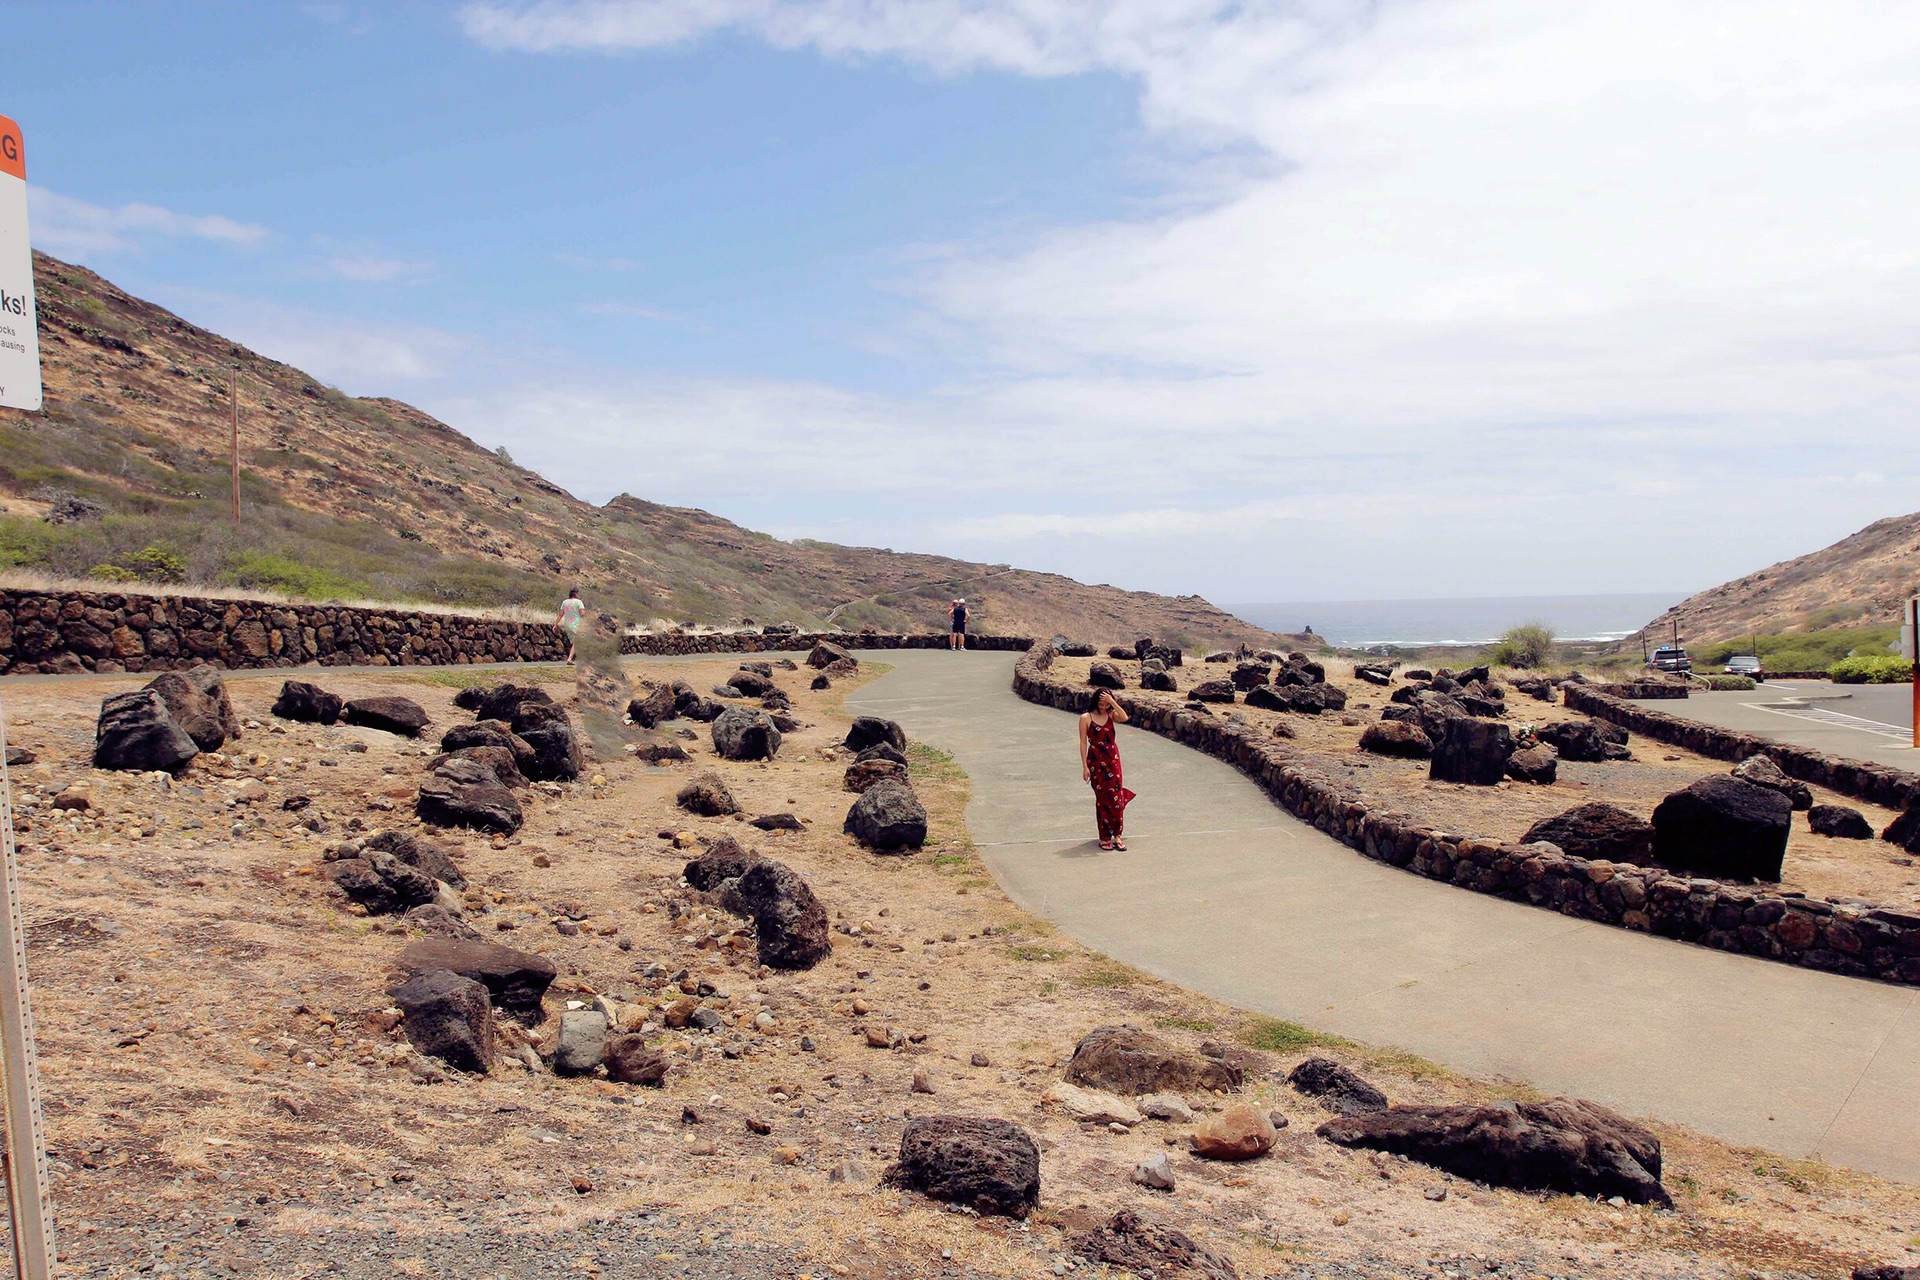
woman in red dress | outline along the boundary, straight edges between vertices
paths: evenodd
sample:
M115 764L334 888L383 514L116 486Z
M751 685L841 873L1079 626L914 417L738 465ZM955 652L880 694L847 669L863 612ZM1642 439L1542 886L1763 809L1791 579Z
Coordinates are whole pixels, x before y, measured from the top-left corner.
M1128 721L1129 716L1106 689L1096 693L1093 709L1079 718L1080 749L1084 777L1092 786L1095 794L1096 814L1101 849L1125 851L1127 847L1122 837L1125 807L1136 795L1124 787L1121 761L1118 753L1114 724Z

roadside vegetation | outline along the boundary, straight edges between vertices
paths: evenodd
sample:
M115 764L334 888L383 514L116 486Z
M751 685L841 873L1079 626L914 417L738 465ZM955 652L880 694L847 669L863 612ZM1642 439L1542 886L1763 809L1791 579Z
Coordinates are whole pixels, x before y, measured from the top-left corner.
M1829 668L1829 676L1837 683L1866 684L1905 683L1914 678L1913 662L1896 655L1850 656L1835 663Z

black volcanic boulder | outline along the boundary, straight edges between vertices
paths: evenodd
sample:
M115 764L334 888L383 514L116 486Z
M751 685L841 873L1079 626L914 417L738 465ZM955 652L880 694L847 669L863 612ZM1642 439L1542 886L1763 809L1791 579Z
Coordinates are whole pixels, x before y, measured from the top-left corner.
M475 710L477 719L511 721L519 705L524 702L551 704L553 700L544 689L534 686L522 686L509 683L503 685L462 692L474 693L469 709ZM456 699L456 705L468 706Z
M1071 1237L1069 1247L1081 1257L1104 1264L1126 1274L1141 1276L1194 1276L1201 1280L1238 1280L1238 1273L1229 1259L1211 1251L1171 1225L1145 1218L1133 1210L1117 1210L1098 1228Z
M1557 775L1558 756L1553 747L1542 742L1533 746L1516 749L1508 758L1506 769L1508 776L1517 781L1540 785L1550 785L1555 782Z
M1177 680L1167 671L1163 669L1156 671L1148 670L1143 672L1141 678L1141 689L1146 690L1164 692L1178 692Z
M676 802L681 808L700 816L725 816L740 812L739 804L718 774L709 771L694 775L677 793Z
M1098 661L1091 665L1087 683L1093 687L1113 690L1125 689L1125 682L1119 669L1110 662Z
M1654 829L1647 821L1619 807L1602 802L1592 802L1537 822L1522 836L1521 843L1550 842L1568 855L1585 859L1645 865L1652 862Z
M473 723L455 725L441 737L440 750L451 754L479 748L502 748L511 755L517 770L523 772L536 756L533 746L511 730L510 726L503 721L484 720Z
M899 1162L883 1172L884 1185L915 1191L936 1200L961 1205L978 1213L1025 1219L1037 1205L1040 1185L1039 1150L1030 1135L1016 1124L994 1117L928 1116L911 1119L902 1134Z
M1809 826L1815 834L1844 839L1871 839L1875 835L1872 826L1860 811L1846 806L1815 804L1808 809Z
M1293 688L1290 692L1295 709L1306 709L1309 705L1325 711L1340 711L1345 709L1347 702L1346 692L1332 683L1319 682Z
M509 724L512 732L529 746L533 756L521 764L521 771L533 781L571 781L579 776L583 763L583 752L567 712L555 704L524 699L514 709Z
M493 1006L527 1025L537 1025L545 1018L541 999L558 974L555 964L543 956L481 941L435 938L412 942L398 956L397 967L412 974L445 969L484 984Z
M1356 664L1353 670L1355 678L1379 686L1388 686L1392 680L1392 671L1390 667L1376 664Z
M1320 1126L1317 1133L1338 1145L1382 1150L1487 1184L1523 1190L1545 1190L1603 1198L1619 1195L1631 1202L1671 1207L1671 1198L1661 1183L1661 1147L1656 1135L1597 1103L1555 1097L1541 1102L1510 1102L1448 1106L1396 1106L1380 1112L1336 1118Z
M465 889L468 882L446 851L436 844L403 831L389 830L377 833L365 841L364 850L389 854L398 860L425 873L455 889Z
M861 794L877 783L884 780L896 780L904 783L908 781L909 775L907 766L889 758L863 756L846 769L843 779L845 790Z
M1260 685L1248 690L1245 697L1245 705L1252 708L1276 711L1289 711L1294 709L1295 703L1292 690L1268 685ZM1314 703L1312 710L1318 712L1318 704Z
M782 735L766 712L745 707L731 707L712 722L711 737L715 753L725 759L742 761L749 760L772 759L778 751L782 741Z
M902 752L907 748L907 736L899 723L879 717L863 715L854 720L844 740L845 747L858 752L881 742L889 743Z
M850 653L839 645L820 640L813 648L806 659L807 665L814 668L824 669L838 662L857 663Z
M1234 666L1229 678L1235 688L1243 692L1269 683L1272 671L1264 664L1252 662L1240 662Z
M434 901L438 895L437 882L432 875L387 853L369 850L362 856L343 858L325 864L325 874L350 899L371 915L397 914Z
M1459 701L1450 695L1427 689L1416 692L1410 704L1415 712L1415 721L1435 744L1439 744L1445 734L1445 727L1451 720L1469 718L1468 713Z
M348 701L344 704L340 720L349 725L370 728L415 739L428 725L429 719L424 709L417 703L407 698L395 696L375 696Z
M721 882L716 893L726 910L754 920L759 963L777 969L797 970L810 968L831 954L827 911L801 876L785 864L769 859L757 859L736 878Z
M311 683L289 680L284 683L277 699L271 709L271 714L279 718L302 722L330 725L337 722L344 706L344 699Z
M770 671L764 672L756 671L744 664L741 668L730 675L727 682L743 695L750 697L763 697L776 690L777 686L770 677Z
M1357 1115L1386 1110L1389 1104L1386 1096L1378 1088L1350 1069L1328 1058L1312 1056L1298 1065L1288 1076L1288 1083L1299 1092L1317 1098L1323 1106L1344 1115Z
M1414 759L1424 759L1430 757L1433 748L1431 740L1417 724L1404 721L1384 719L1380 722L1369 726L1361 734L1359 745L1361 749L1375 754Z
M736 879L761 860L760 856L745 850L732 835L723 835L712 842L699 857L687 863L681 873L692 888L704 892L716 891L724 882Z
M1236 699L1236 691L1230 680L1217 679L1200 682L1190 691L1189 696L1194 700L1205 703L1233 703Z
M489 762L453 754L440 761L420 785L415 812L422 821L439 827L464 827L501 835L510 835L519 829L525 817L518 800L501 780L497 769Z
M494 1030L492 1010L486 986L446 969L436 969L414 975L388 993L402 1013L402 1030L411 1044L422 1053L439 1059L458 1070L483 1074L490 1070L494 1056Z
M97 726L93 763L97 769L176 772L199 754L199 748L187 731L174 721L160 695L150 688L111 696L102 701Z
M1881 839L1899 846L1909 853L1920 854L1920 797L1908 802L1907 808L1881 832Z
M1786 795L1795 811L1809 810L1814 802L1809 785L1789 777L1769 755L1755 754L1739 764L1732 771L1732 776Z
M848 811L843 829L869 848L879 852L891 853L920 848L924 844L927 833L927 814L914 792L905 782L894 779L881 779L866 788Z
M1717 879L1779 881L1788 839L1792 810L1791 801L1782 793L1729 776L1708 776L1665 798L1652 813L1654 861L1675 870Z
M676 718L676 696L671 686L662 686L653 689L643 696L634 698L628 702L627 715L635 726L645 729L655 728L659 723Z
M1607 758L1606 750L1607 740L1599 725L1591 721L1554 721L1535 726L1535 737L1555 748L1563 760L1578 762L1598 762Z
M1244 1069L1222 1059L1189 1052L1131 1024L1098 1026L1081 1039L1065 1069L1066 1080L1076 1084L1128 1096L1165 1092L1206 1094L1214 1090L1236 1091L1244 1081Z
M216 751L231 737L238 737L240 726L217 668L203 665L188 673L164 672L144 686L160 696L173 720L192 738L201 751Z
M1116 645L1108 648L1106 656L1111 659L1118 660L1137 660L1139 655L1134 648Z
M1462 716L1444 719L1442 734L1436 738L1429 771L1431 780L1478 785L1495 785L1504 779L1513 749L1512 733L1506 725L1497 721Z

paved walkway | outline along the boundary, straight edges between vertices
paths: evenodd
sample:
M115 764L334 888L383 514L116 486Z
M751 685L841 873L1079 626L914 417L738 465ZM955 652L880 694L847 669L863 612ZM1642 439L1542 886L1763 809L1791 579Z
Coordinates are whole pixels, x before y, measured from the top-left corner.
M1641 704L1704 723L1765 736L1839 756L1882 763L1906 770L1920 770L1920 753L1912 745L1911 685L1836 685L1826 681L1769 681L1751 691L1704 693L1696 690L1686 699Z
M1018 700L1009 689L1014 654L875 653L896 670L848 699L850 708L898 719L913 737L953 751L974 783L968 823L993 873L1018 903L1114 958L1242 1007L1417 1054L1475 1075L1530 1081L1544 1089L1596 1099L1629 1114L1661 1117L1736 1142L1920 1182L1920 991L1807 971L1657 939L1451 888L1373 863L1288 815L1232 767L1143 731L1121 731L1129 784L1141 795L1129 812L1129 853L1101 853L1092 840L1091 794L1079 777L1072 717Z

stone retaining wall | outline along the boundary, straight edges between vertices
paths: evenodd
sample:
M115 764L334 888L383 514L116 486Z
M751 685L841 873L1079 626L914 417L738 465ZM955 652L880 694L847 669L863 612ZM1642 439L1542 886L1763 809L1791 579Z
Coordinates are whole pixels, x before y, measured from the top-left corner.
M625 655L680 656L714 653L749 653L808 650L823 640L849 650L939 649L948 647L948 633L890 634L825 632L774 633L744 632L685 633L667 632L623 635L620 650ZM981 651L1026 651L1035 643L1030 638L968 634L965 647Z
M1615 695L1619 686L1598 687L1564 684L1564 704L1569 708L1700 755L1736 763L1761 752L1770 756L1789 777L1875 804L1899 810L1920 796L1920 775L1886 765L1839 757L1762 736L1713 726L1626 702Z
M0 590L0 673L138 672L189 668L204 663L230 668L288 667L310 663L326 665L407 665L556 660L565 657L566 645L556 626L403 610L99 592Z
M1615 697L1645 700L1672 700L1689 698L1690 686L1685 682L1648 681L1616 684L1608 686Z
M1520 845L1450 834L1371 804L1363 795L1317 771L1312 754L1261 733L1257 727L1181 708L1131 691L1114 694L1136 725L1231 763L1255 780L1283 808L1370 858L1460 887L1595 921L1725 950L1850 975L1920 985L1920 916L1849 901L1825 901L1628 865L1574 858L1542 845ZM1093 690L1050 677L1053 654L1043 646L1016 664L1014 691L1029 701L1077 713L1089 709Z

